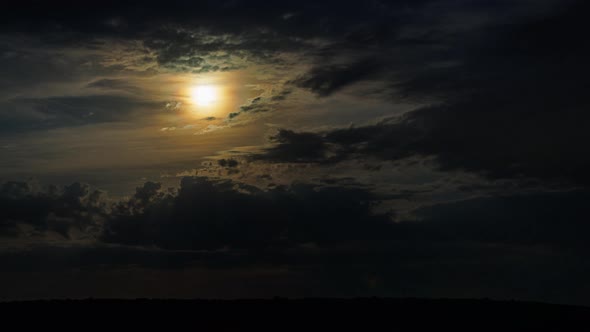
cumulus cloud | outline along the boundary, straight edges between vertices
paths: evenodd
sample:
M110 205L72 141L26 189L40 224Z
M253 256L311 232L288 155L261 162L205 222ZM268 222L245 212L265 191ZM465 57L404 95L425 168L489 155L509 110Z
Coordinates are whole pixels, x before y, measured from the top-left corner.
M80 183L38 191L26 182L7 182L2 185L0 195L2 233L4 237L24 236L17 226L24 224L32 226L39 232L57 232L67 239L71 229L76 228L87 236L109 244L137 245L171 250L188 249L223 249L289 248L311 243L328 248L345 245L356 250L372 244L402 241L415 241L421 245L440 242L457 243L469 242L518 246L534 246L541 245L588 250L584 235L588 226L585 220L589 212L584 203L589 194L584 190L569 191L537 192L489 197L470 198L458 201L418 206L414 212L416 219L393 221L391 213L376 213L373 209L380 204L381 198L352 178L322 178L321 184L301 183L263 190L240 182L202 177L184 177L179 189L164 189L160 183L148 182L137 188L132 197L114 202L107 201L105 193Z
M105 194L98 190L91 191L87 184L76 183L60 188L53 186L46 191L36 191L27 182L5 182L0 189L0 205L2 212L0 216L0 234L7 238L21 237L25 240L32 235L37 234L42 237L46 232L55 232L66 238L70 238L70 231L81 233L81 237L91 238L99 235L103 220L107 210L107 204ZM33 228L31 232L23 231L21 226L29 226Z
M266 191L238 183L197 177L183 179L177 195L166 195L157 191L157 185L148 182L130 201L117 206L111 218L106 225L102 239L106 242L149 246L153 245L168 249L219 249L224 247L241 248L253 248L292 245L306 242L331 243L375 236L379 237L381 228L386 226L388 220L387 216L372 215L371 206L377 202L370 193L359 189L335 188L315 188L309 185L297 185L286 188L281 187Z

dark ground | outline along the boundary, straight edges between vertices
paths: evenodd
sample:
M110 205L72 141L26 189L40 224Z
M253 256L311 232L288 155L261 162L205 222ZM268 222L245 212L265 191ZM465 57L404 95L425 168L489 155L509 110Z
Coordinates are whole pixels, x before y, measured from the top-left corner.
M10 313L25 314L33 319L18 320L25 325L52 322L62 323L80 319L82 326L90 325L117 328L163 328L171 331L180 329L237 331L254 329L280 331L291 330L304 331L371 330L396 331L400 330L499 331L590 331L590 307L574 306L512 301L470 300L382 299L378 298L346 299L288 299L276 298L264 300L108 300L104 299L28 301L0 303L0 314L5 318L18 317Z

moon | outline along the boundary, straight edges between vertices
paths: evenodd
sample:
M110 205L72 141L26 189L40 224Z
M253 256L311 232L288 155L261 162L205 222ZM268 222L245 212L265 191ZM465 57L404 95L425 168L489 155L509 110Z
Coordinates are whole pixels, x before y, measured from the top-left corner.
M193 104L202 107L206 107L211 106L215 104L218 98L218 89L211 85L200 85L191 88L190 92L190 96Z

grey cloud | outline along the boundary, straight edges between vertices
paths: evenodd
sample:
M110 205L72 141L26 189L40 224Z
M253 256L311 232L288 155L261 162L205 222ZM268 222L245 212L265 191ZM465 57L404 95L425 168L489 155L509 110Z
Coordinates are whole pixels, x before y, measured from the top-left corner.
M288 89L284 89L279 92L275 94L273 90L272 96L259 96L252 99L248 103L241 105L238 111L229 113L227 117L231 120L243 114L250 114L270 112L276 110L278 105L287 98L287 97L292 91Z
M49 231L57 232L65 238L69 238L71 229L76 228L86 236L98 236L101 228L100 219L105 216L107 204L104 200L104 193L97 190L91 192L89 186L85 184L77 183L61 188L53 187L46 191L35 191L29 184L20 182L7 182L2 185L0 192L0 232L5 237L28 237L20 230L19 225L30 225L40 236Z
M111 95L91 95L89 96L70 96L35 98L20 98L1 103L0 118L4 120L1 126L3 133L83 125L97 123L124 121L129 120L136 116L138 111L156 111L163 107L159 103L141 100L136 98Z
M328 96L342 88L362 80L374 77L384 65L374 59L365 59L349 64L322 66L318 66L302 76L298 78L291 83L299 87L308 89L319 96L323 97Z
M475 115L471 112L479 104L472 104L458 108L446 106L427 108L412 112L400 118L392 119L376 125L336 130L322 133L312 133L283 131L274 139L270 141L276 144L263 153L253 155L254 159L276 162L310 162L328 164L350 159L362 160L369 157L384 160L400 160L416 156L435 156L439 170L461 170L479 173L490 178L496 178L560 180L573 185L579 184L584 185L588 183L588 176L586 172L588 161L580 151L570 144L579 140L585 131L566 128L550 118L546 117L543 123L537 122L532 126L527 122L518 122L514 119L497 117L498 113L491 110L487 113ZM560 137L551 137L536 136L532 131L540 125L547 126L546 130L559 132ZM497 136L498 132L492 124L505 124L503 135ZM583 121L576 124L567 121L567 125L584 126ZM470 121L468 127L466 122L457 122L458 118L462 121ZM511 121L509 125L505 121Z
M298 133L290 130L282 129L269 138L275 144L272 148L267 148L265 152L260 154L256 154L251 156L254 160L261 160L273 162L321 162L326 160L328 148L327 144L321 135L313 133Z
M281 101L286 100L289 95L293 92L291 89L284 89L277 94L271 97L271 100L274 101Z
M87 88L96 88L110 90L119 90L128 92L133 93L139 93L140 89L127 81L122 79L117 79L106 78L102 79L96 80L87 84Z

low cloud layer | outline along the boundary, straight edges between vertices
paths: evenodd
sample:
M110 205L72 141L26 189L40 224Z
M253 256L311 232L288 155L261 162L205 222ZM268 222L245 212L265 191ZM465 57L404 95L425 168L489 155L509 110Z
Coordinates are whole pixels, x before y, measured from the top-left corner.
M0 254L3 270L22 273L56 271L77 267L93 273L112 271L117 274L128 265L138 269L157 270L174 278L177 269L207 269L207 276L238 270L238 274L261 269L285 268L282 285L271 289L276 294L290 294L285 287L298 287L299 281L307 282L316 277L317 287L301 294L306 295L366 295L376 293L393 295L448 294L459 291L475 296L510 284L516 287L526 287L528 291L499 292L499 296L516 296L535 299L583 299L583 292L573 296L572 291L557 284L547 273L554 274L556 268L581 271L567 283L580 284L588 275L582 271L581 258L590 249L583 236L587 231L587 191L480 198L416 209L417 220L392 222L391 215L376 213L372 210L380 201L365 190L301 185L264 191L229 181L197 177L184 178L178 191L164 190L159 183L148 182L138 188L134 197L110 205L98 191L90 192L87 186L75 184L51 193L35 192L25 183L5 183L2 188L2 236L4 240L17 237L37 239L37 243L22 253L7 252ZM24 224L33 227L35 231L26 234L13 231ZM490 268L498 271L496 282L488 278ZM53 237L41 236L53 232L61 235L59 242ZM525 286L522 273L534 276ZM421 291L411 292L406 285L420 287ZM132 275L139 283L146 282L139 275ZM552 297L546 297L546 289L554 290ZM229 278L226 286L238 282ZM42 262L49 256L52 264ZM427 284L424 278L435 278ZM80 238L93 239L81 243ZM231 295L219 289L219 294Z

